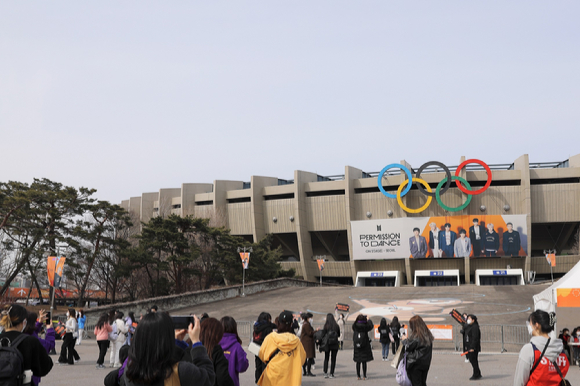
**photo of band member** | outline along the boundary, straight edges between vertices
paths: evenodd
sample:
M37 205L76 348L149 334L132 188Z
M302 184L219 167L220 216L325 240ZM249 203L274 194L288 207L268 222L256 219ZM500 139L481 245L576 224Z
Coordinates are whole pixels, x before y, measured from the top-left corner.
M413 236L409 239L410 253L413 258L462 258L466 257L481 258L499 257L506 256L513 257L526 255L522 248L522 239L521 232L514 229L514 225L511 221L506 223L500 215L491 215L480 218L469 216L441 217L430 218L427 229L422 230L418 228L413 228ZM519 229L523 230L522 219L516 219L520 225ZM446 221L441 227L441 220ZM497 224L499 228L495 229Z

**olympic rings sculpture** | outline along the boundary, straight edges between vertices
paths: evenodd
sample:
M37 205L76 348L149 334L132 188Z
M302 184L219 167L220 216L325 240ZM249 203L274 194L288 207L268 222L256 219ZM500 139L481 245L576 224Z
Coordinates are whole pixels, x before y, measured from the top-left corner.
M477 195L482 193L489 188L492 180L492 172L488 165L482 161L477 159L470 159L461 163L457 168L453 177L448 167L441 162L433 161L426 162L417 171L416 177L414 177L409 169L401 164L395 163L387 165L382 169L377 178L378 186L382 194L389 198L396 198L399 205L403 210L409 213L420 213L429 207L434 196L440 206L447 211L452 212L456 212L465 209L471 201L473 195ZM481 188L477 190L471 190L471 185L463 178L459 176L460 172L466 165L471 163L480 164L485 170L488 177L485 185ZM382 179L385 173L392 168L399 168L406 174L407 178L398 188L396 194L389 193L382 187ZM467 199L463 204L457 207L449 207L442 202L441 197L450 187L453 181L460 191L468 195ZM434 192L426 181L420 178L421 173L430 165L439 166L446 174L445 178L439 182ZM409 208L403 203L402 199L411 189L414 182L420 192L424 194L428 197L426 202L422 207L414 209Z

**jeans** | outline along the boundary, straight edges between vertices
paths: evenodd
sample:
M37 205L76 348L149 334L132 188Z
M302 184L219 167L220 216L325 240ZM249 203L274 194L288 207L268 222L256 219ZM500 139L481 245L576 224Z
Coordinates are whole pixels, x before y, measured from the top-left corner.
M388 343L381 343L382 347L382 357L383 359L387 359L388 358L390 342L386 342Z
M328 372L328 368L329 356L331 363L330 372L333 376L335 370L337 355L338 350L337 349L335 350L325 351L325 355L323 367L323 371L326 375Z

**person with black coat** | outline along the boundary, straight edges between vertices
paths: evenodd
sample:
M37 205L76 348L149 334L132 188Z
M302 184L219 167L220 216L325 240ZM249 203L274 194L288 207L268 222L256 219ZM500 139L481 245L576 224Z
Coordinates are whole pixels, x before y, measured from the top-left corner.
M382 318L379 326L378 331L380 335L379 341L382 347L382 360L385 361L388 359L389 348L391 341L391 337L390 339L391 334L390 327L385 318Z
M200 334L200 340L207 350L209 356L214 366L215 379L214 386L236 386L229 373L229 362L225 356L222 348L219 343L223 337L224 330L220 321L212 317L208 317L201 323Z
M466 337L467 330L471 327L467 324L467 316L468 316L465 312L462 316L464 321L465 322L461 323L462 328L461 328L460 332L462 335L463 348L463 352L467 352ZM467 356L466 355L465 362L469 364L469 360Z
M42 377L48 374L51 370L53 366L52 360L45 349L37 338L22 333L26 327L28 313L25 308L17 304L5 307L1 314L0 325L4 330L0 335L0 344L17 344L18 351L22 354L23 364L23 369L28 378L33 376Z
M300 337L300 341L306 353L306 361L303 365L303 376L315 377L316 375L311 372L313 363L314 365L315 351L314 330L312 326L312 322L313 316L311 313L303 313L301 316L303 320L301 332Z
M266 312L262 312L259 316L257 320L254 325L253 337L252 341L257 344L261 346L267 335L269 335L276 328L276 324L272 323L272 319L270 314ZM266 366L260 359L258 356L255 356L255 383L259 383L258 382Z
M353 359L356 364L357 377L359 381L361 378L360 374L361 366L362 364L363 374L363 380L366 380L367 376L367 363L373 360L373 355L369 337L368 336L368 332L374 330L374 325L371 319L367 319L367 315L359 314L352 326L353 334L353 342L354 346L353 355Z
M394 316L391 323L391 334L393 338L392 351L393 355L395 355L400 345L400 330L401 326L398 320L398 316Z
M325 324L322 331L323 335L322 342L320 346L320 351L325 353L323 368L325 378L334 378L334 370L335 372L337 354L340 345L338 339L340 335L340 328L335 320L333 315L329 313L327 316ZM329 357L331 362L330 373L328 371L328 367Z
M473 373L470 380L477 380L482 378L481 372L479 367L478 358L478 354L481 350L481 338L480 329L475 315L470 314L467 318L467 322L468 328L465 332L466 348L468 359L471 364L473 369Z
M413 386L426 386L426 381L432 358L432 350L434 337L420 316L416 315L409 320L409 333L408 337L404 335L402 338L405 352L407 356L406 365L407 375Z

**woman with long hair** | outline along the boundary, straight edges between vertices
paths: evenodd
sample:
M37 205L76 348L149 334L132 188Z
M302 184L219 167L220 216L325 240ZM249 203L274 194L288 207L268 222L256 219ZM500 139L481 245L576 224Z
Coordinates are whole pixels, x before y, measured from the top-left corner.
M266 363L266 367L257 383L260 386L300 386L302 383L302 366L306 359L306 353L300 341L293 332L293 316L291 312L287 311L283 311L278 318L277 331L268 334L261 345L259 353L259 357L262 362Z
M367 333L374 329L374 323L365 315L359 314L352 326L353 334L353 343L354 347L353 354L353 359L356 364L357 379L361 380L361 366L362 364L363 375L362 379L366 381L367 375L367 362L374 360L370 343L370 340Z
M379 340L381 344L382 348L382 360L384 361L388 360L389 348L391 341L390 335L392 335L390 330L390 326L387 322L385 318L382 318L378 330L380 336Z
M116 328L117 336L115 340L111 340L110 367L114 367L117 368L122 366L119 355L120 348L124 345L126 339L126 335L128 331L128 328L125 323L123 319L124 315L122 311L116 311L113 322L115 325L114 331Z
M235 384L229 374L228 361L224 355L224 352L222 348L219 344L223 336L224 332L222 324L217 319L212 317L208 317L201 323L200 340L207 350L210 359L214 366L215 380L214 385L219 386L232 386Z
M104 359L108 348L110 343L109 338L109 333L111 333L113 329L109 323L109 317L107 313L102 313L99 318L93 332L95 336L98 346L99 350L99 354L97 362L97 369L104 369Z
M224 331L223 336L219 344L222 348L225 356L228 361L228 366L229 374L236 386L239 386L239 374L245 372L249 366L247 356L241 345L242 341L239 336L235 319L229 316L225 316L220 321Z
M188 334L192 343L190 350L191 362L181 361L184 352L175 346L175 330L171 318L168 314L160 312L145 314L137 327L129 353L127 367L122 376L126 386L165 384L180 384L184 386L213 386L215 376L212 363L208 356L205 348L199 340L200 328L199 319L194 315L194 325L189 325Z
M4 328L0 336L0 340L3 344L16 345L18 350L22 355L24 375L27 375L26 382L32 382L33 385L37 385L34 380L47 375L53 367L53 363L47 352L38 339L22 333L28 325L27 319L28 313L25 308L17 304L13 304L4 308L1 313L0 322L0 327ZM24 383L24 377L20 380Z
M426 381L432 358L432 349L434 337L423 320L419 315L414 315L409 321L409 333L408 337L404 335L402 337L403 343L407 357L407 375L413 386L426 386Z
M391 334L393 338L392 347L392 354L395 355L400 345L400 330L401 326L400 324L397 316L394 316L391 322Z
M530 343L523 346L520 352L516 367L513 386L555 386L563 384L560 372L564 378L569 370L570 363L567 356L563 351L564 346L560 339L552 339L549 335L554 329L556 321L556 316L554 312L548 313L542 310L537 310L531 313L527 321L528 332L531 336ZM558 371L554 365L558 365Z
M259 316L253 327L253 337L252 341L261 346L264 340L273 330L277 328L275 324L272 322L272 318L270 314L266 312L262 312ZM255 383L257 383L261 376L263 372L266 365L260 360L259 356L255 356Z
M326 319L323 329L323 336L322 343L320 347L321 352L323 351L325 354L323 366L324 378L334 378L334 370L335 372L337 354L339 347L340 328L332 314L328 313ZM329 357L331 362L330 369L330 374L328 371Z
M60 365L74 365L74 363L80 361L80 357L74 347L76 342L76 339L78 335L78 326L76 318L76 314L75 309L69 308L66 314L67 318L65 326L65 334L63 338L63 342L61 348L61 352L58 361Z

